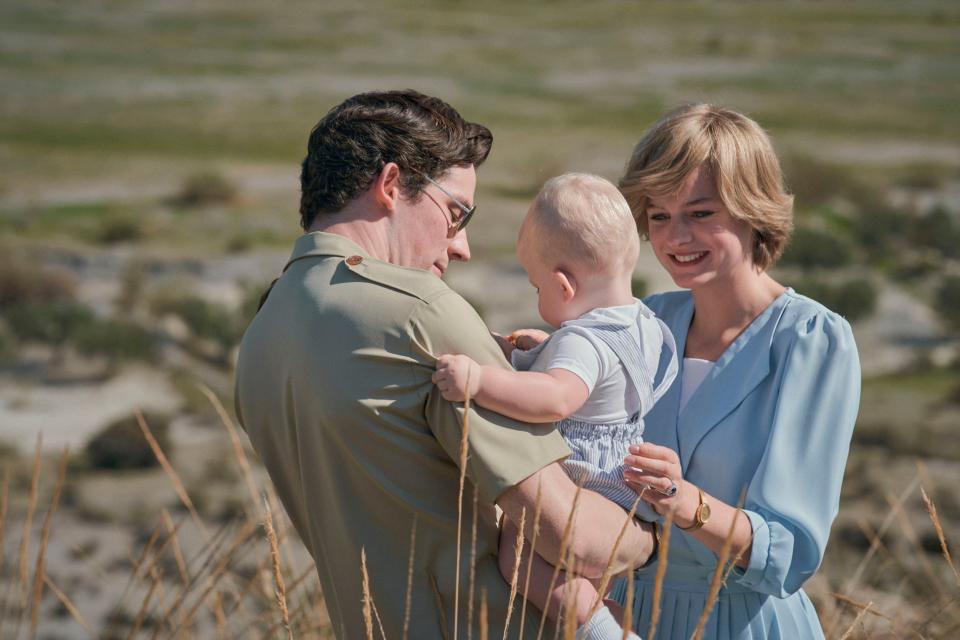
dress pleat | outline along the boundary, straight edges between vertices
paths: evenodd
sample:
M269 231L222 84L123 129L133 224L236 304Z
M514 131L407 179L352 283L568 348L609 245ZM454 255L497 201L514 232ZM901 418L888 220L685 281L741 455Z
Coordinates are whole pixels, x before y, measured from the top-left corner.
M802 590L782 599L752 591L734 583L722 589L705 627L704 638L710 640L821 640L823 636L812 604ZM688 640L693 634L705 605L711 571L700 567L670 565L663 587L659 621L655 634L656 640ZM653 608L653 570L649 567L636 573L633 608L634 631L647 640ZM626 594L626 583L622 579L611 592L611 597L623 604ZM689 574L693 571L703 574L703 579L700 583L689 580ZM684 579L671 580L679 573Z

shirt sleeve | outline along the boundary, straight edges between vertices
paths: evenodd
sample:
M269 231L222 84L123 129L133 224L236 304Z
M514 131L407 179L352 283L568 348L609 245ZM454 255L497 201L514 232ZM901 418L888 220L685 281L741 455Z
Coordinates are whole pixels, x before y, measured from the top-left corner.
M784 361L782 378L767 447L748 489L744 510L752 525L753 539L748 568L737 570L739 582L759 592L782 598L796 592L817 569L823 557L831 525L839 509L839 496L851 438L859 407L861 373L857 351L850 325L837 314L823 312L801 323Z
M569 455L570 451L553 424L536 425L517 421L474 405L466 412L462 403L452 403L444 399L432 383L425 399L424 413L427 424L445 452L455 464L459 465L462 429L467 429L468 453L466 475L477 486L484 499L495 501L501 493L548 465ZM454 292L449 290L416 306L409 320L409 336L414 357L432 369L438 356L445 354L465 354L482 365L510 367L485 325L470 305Z
M603 374L603 362L600 354L590 340L579 334L561 329L552 336L540 357L544 360L544 371L555 369L563 369L573 373L582 379L589 393L591 393Z

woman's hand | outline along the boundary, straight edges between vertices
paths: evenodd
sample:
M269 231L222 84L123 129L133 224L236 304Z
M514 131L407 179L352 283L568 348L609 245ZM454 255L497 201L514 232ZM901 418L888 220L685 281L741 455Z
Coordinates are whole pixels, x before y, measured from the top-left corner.
M699 504L699 495L695 486L683 480L680 462L676 452L669 448L649 443L638 445L631 445L629 449L632 455L628 455L624 460L625 467L624 480L632 488L661 515L673 510L675 523L683 529L693 525L697 508ZM674 484L678 488L673 496L668 495L670 489Z
M468 392L471 397L475 397L480 389L482 368L479 364L467 356L446 354L439 357L436 363L436 370L432 377L432 381L436 384L444 399L453 402L463 402Z
M518 349L526 351L534 348L549 338L549 334L541 330L533 329L520 329L511 333L506 339Z

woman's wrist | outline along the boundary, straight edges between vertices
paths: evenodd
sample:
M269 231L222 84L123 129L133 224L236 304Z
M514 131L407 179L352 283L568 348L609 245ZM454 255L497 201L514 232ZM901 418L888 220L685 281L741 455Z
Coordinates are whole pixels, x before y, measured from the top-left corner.
M681 498L678 502L677 508L674 513L674 523L678 528L686 530L693 528L697 523L696 513L700 503L699 495L700 491L698 487L689 481L681 480L679 484L680 488L679 493Z

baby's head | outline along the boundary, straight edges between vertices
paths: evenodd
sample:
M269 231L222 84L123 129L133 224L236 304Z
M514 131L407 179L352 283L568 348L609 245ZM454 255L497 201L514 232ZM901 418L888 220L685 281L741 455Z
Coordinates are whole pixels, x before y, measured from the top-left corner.
M601 177L580 173L570 173L550 179L541 190L531 206L521 227L518 243L518 258L540 293L542 318L555 327L564 320L575 318L592 308L622 303L605 303L606 299L618 296L622 301L624 288L629 293L629 284L639 252L639 241L636 224L626 201L616 186ZM557 296L553 295L554 284L561 290Z

